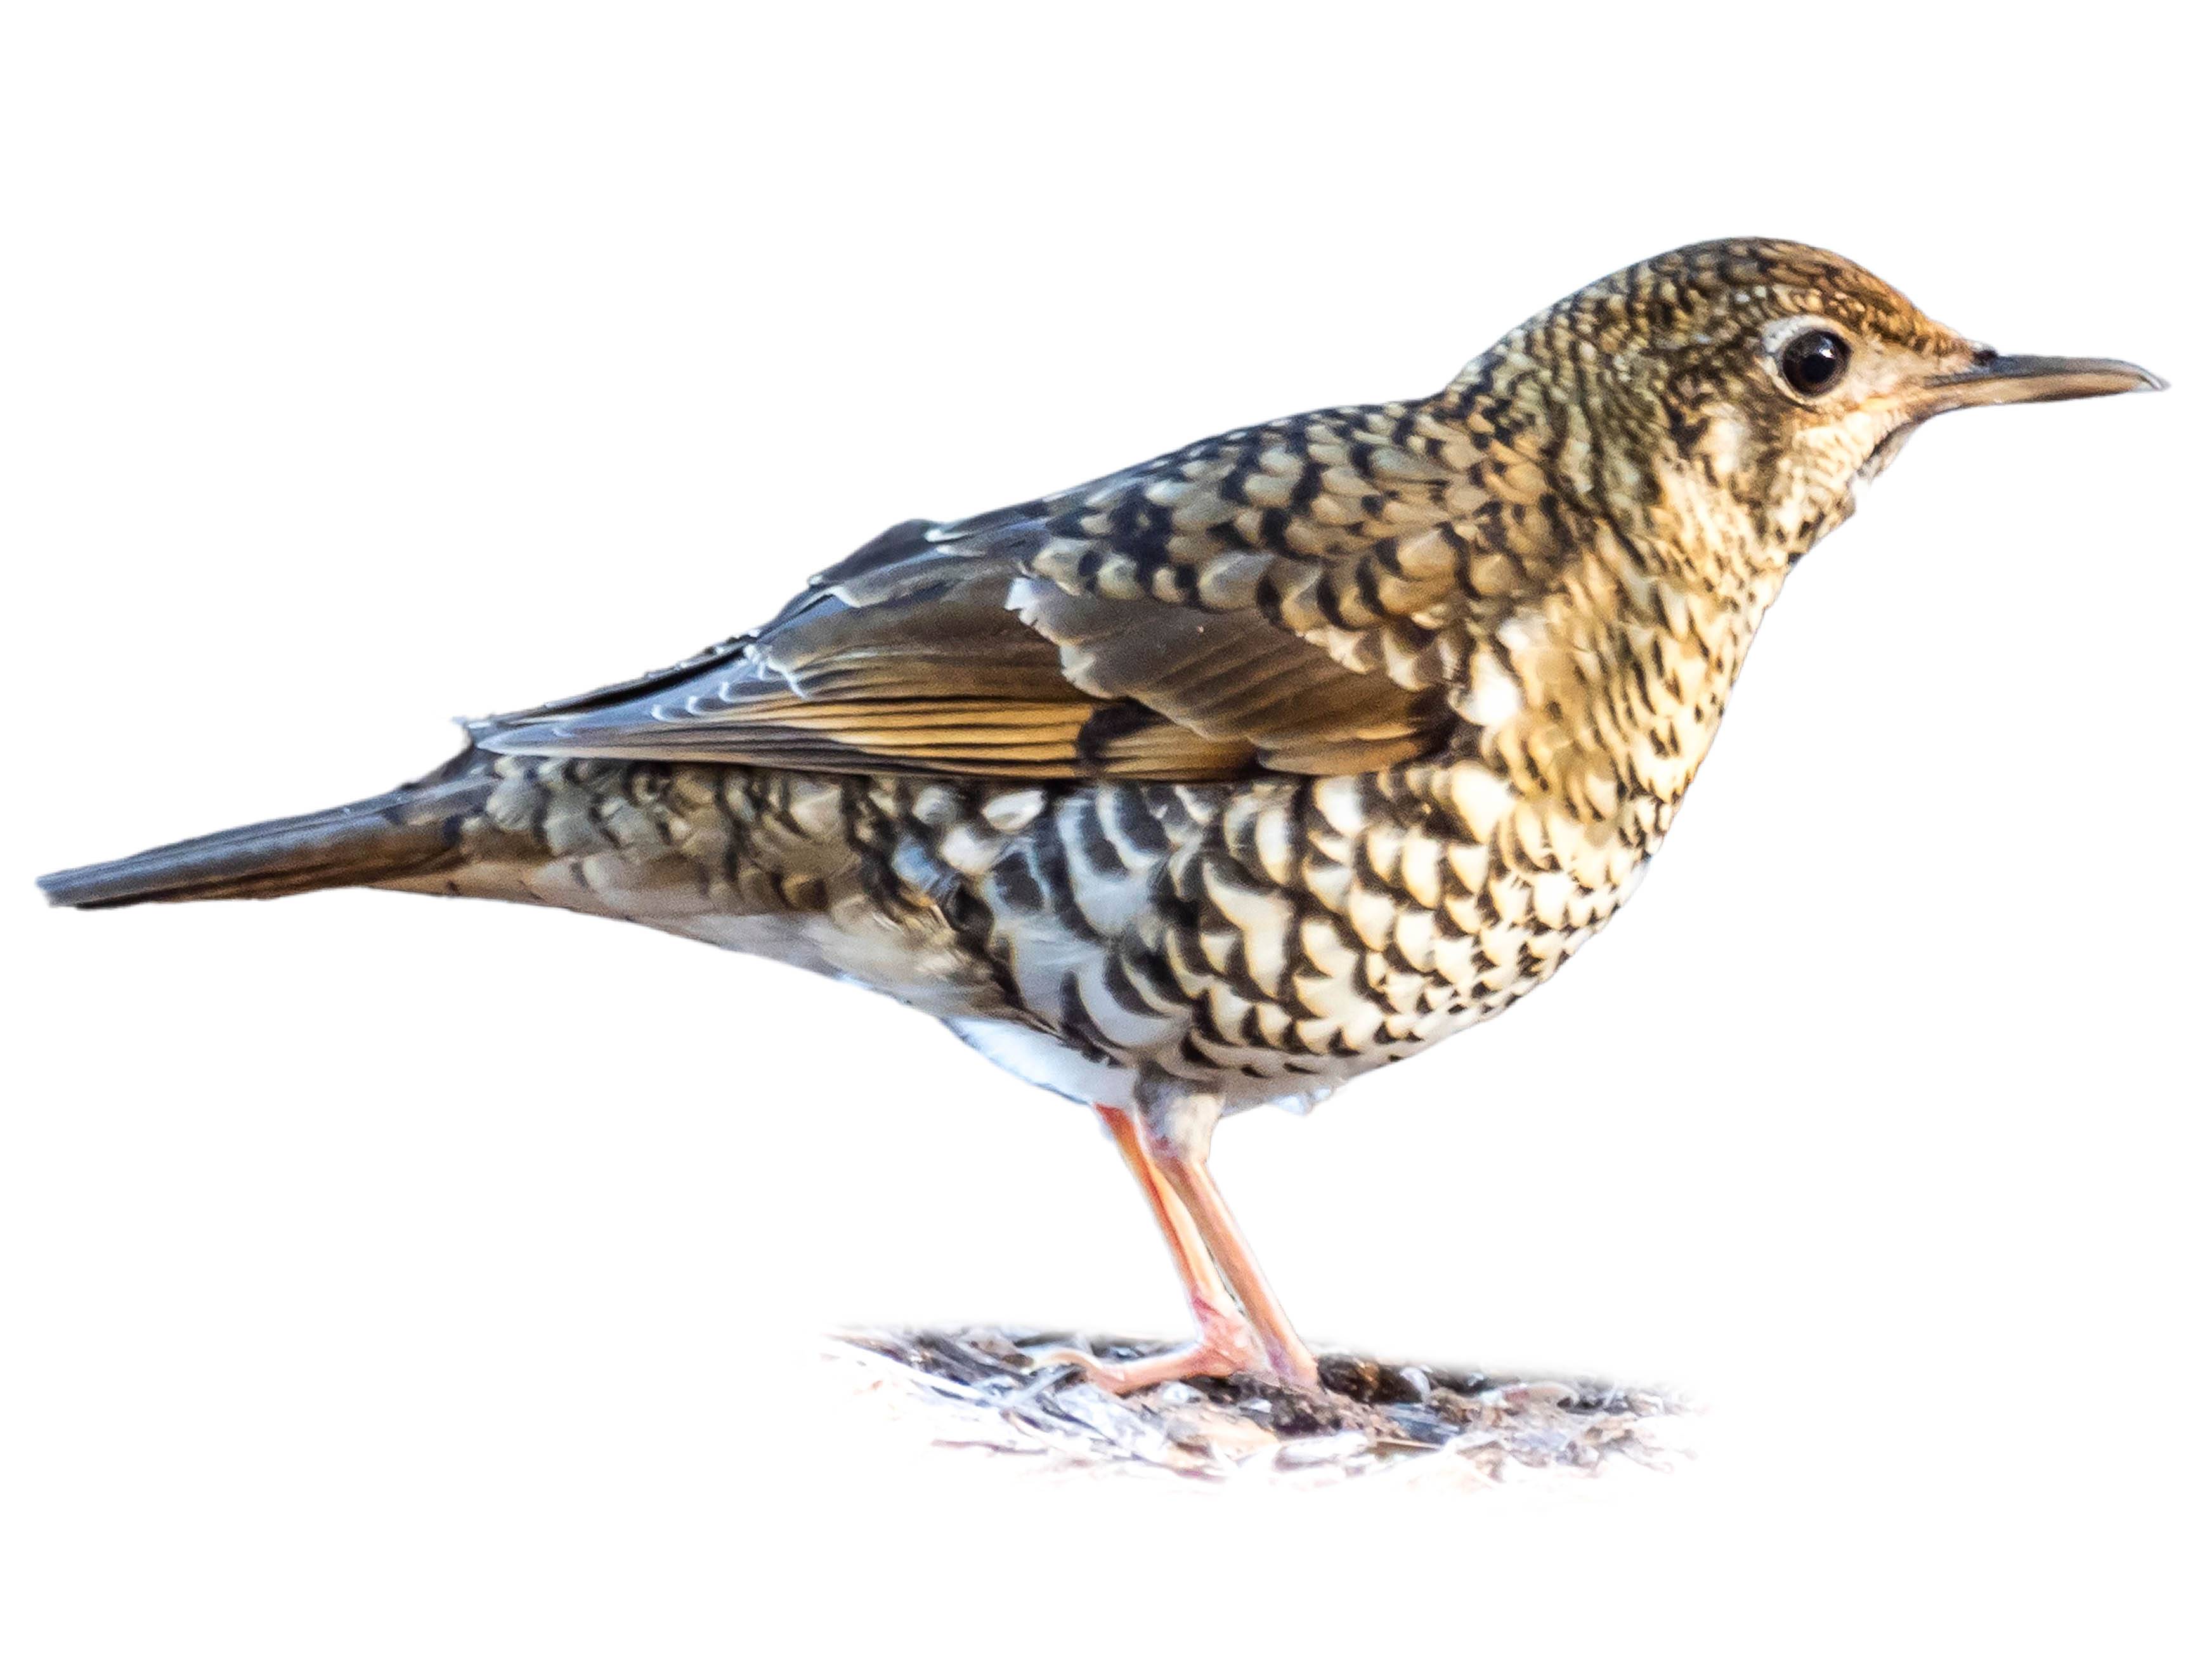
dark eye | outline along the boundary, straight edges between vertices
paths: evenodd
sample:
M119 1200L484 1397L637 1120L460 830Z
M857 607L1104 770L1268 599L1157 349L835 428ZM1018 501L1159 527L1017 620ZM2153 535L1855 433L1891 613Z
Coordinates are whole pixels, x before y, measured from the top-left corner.
M1850 347L1836 333L1824 329L1808 329L1793 337L1780 353L1779 368L1787 386L1803 397L1816 397L1833 388L1843 377L1850 360Z

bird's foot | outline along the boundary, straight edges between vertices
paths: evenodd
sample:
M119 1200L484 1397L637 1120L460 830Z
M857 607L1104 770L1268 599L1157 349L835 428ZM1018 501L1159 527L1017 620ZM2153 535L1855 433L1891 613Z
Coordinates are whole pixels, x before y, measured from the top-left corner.
M1224 1378L1243 1372L1269 1375L1274 1371L1255 1332L1243 1319L1224 1316L1202 1322L1199 1340L1163 1353L1126 1362L1108 1361L1076 1346L1060 1346L1035 1356L1040 1366L1066 1364L1079 1368L1086 1380L1112 1394L1121 1396L1167 1382L1197 1377Z

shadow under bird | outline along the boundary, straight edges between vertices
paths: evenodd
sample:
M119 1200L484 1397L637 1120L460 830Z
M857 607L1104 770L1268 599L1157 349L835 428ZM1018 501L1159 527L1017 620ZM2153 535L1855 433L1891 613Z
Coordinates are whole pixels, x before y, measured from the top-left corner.
M2004 356L1952 332L1851 262L1803 245L1745 239L1685 247L1604 278L1529 319L1431 397L1318 411L1226 433L1065 491L952 523L900 523L817 576L769 624L632 683L471 724L466 751L418 782L349 806L219 834L43 879L61 906L276 896L349 884L536 902L628 921L858 981L937 1017L992 1061L1100 1113L1150 1203L1187 1287L1199 1332L1190 1346L1126 1365L1065 1353L1111 1389L1251 1370L1312 1388L1316 1370L1206 1171L1219 1116L1265 1102L1303 1109L1354 1077L1492 1017L1547 979L1633 892L1708 749L1755 631L1788 574L1924 420L1950 410L2157 389L2156 377L2117 360Z

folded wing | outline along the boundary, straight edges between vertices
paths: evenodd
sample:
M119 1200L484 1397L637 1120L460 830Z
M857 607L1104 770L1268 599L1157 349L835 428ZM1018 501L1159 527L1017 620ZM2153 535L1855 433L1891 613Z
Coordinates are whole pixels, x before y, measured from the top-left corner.
M483 746L507 753L767 764L833 771L1203 781L1271 772L1322 774L1367 770L1431 750L1452 724L1446 693L1467 623L1456 580L1467 545L1451 520L1482 506L1465 495L1465 476L1408 440L1401 407L1325 411L1210 441L1062 495L945 526L915 520L893 527L813 580L772 623L665 671L583 696L475 723Z

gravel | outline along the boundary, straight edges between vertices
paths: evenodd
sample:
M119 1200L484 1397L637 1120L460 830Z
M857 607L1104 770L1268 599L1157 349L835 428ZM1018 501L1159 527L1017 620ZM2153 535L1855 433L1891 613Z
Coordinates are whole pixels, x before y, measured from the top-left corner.
M1337 1353L1319 1358L1324 1392L1312 1396L1254 1376L1170 1382L1118 1399L1084 1379L1080 1368L1032 1357L1056 1346L1074 1346L1123 1362L1165 1350L1170 1343L1064 1333L967 1328L946 1330L872 1329L836 1334L824 1352L861 1393L936 1445L969 1448L1059 1473L1090 1471L1173 1477L1200 1483L1267 1480L1307 1486L1382 1480L1439 1486L1481 1486L1539 1471L1590 1475L1619 1463L1664 1471L1684 1453L1669 1441L1689 1407L1669 1394L1587 1381L1531 1380Z

